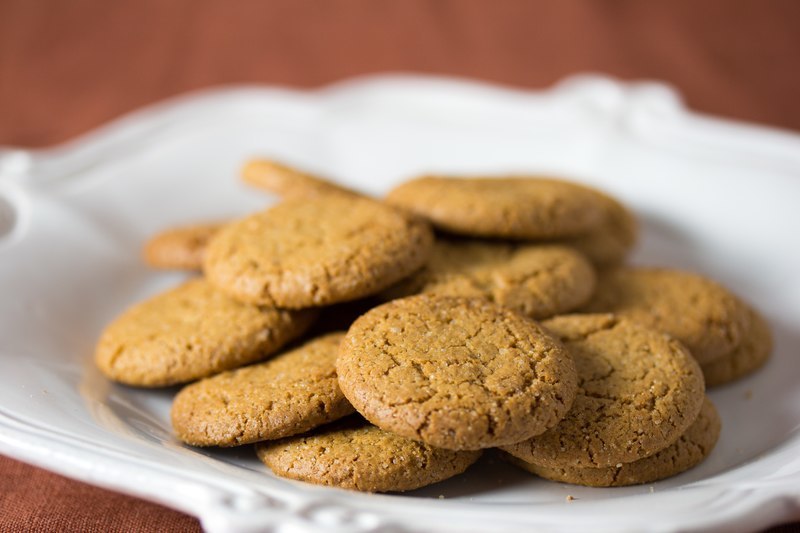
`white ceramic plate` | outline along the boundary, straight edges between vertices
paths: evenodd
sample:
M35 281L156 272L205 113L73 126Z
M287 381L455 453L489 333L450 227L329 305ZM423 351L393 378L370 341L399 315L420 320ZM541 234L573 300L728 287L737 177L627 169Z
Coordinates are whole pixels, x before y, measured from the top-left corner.
M624 84L600 77L573 78L546 92L519 92L478 84L431 78L389 77L360 80L313 92L241 87L195 94L138 112L71 144L45 151L5 150L0 161L0 452L75 478L157 501L198 516L207 530L342 531L529 531L533 529L610 531L749 530L800 517L800 242L800 135L709 119L687 112L671 89L657 84ZM141 244L153 232L174 224L233 216L257 209L273 200L239 183L236 170L253 154L274 157L332 177L352 187L379 194L403 178L427 171L462 173L542 172L560 174L603 187L632 205L644 223L643 241L634 259L638 262L690 268L720 280L762 309L774 327L777 344L774 359L754 377L711 392L725 424L719 445L702 466L662 483L621 489L589 489L541 481L505 465L483 461L464 476L405 495L360 494L275 479L255 459L251 448L223 451L188 449L172 438L167 413L173 391L140 391L108 383L91 365L92 346L104 324L132 303L179 281L180 275L149 272L137 258Z

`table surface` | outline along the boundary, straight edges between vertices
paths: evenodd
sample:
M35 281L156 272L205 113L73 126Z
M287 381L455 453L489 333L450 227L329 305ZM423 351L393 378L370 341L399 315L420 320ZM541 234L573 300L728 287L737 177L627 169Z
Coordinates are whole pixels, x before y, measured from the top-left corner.
M0 0L0 145L39 147L64 141L145 104L197 88L234 83L258 83L313 87L361 74L387 72L433 73L482 79L525 88L543 88L577 72L601 72L625 79L660 79L677 87L690 107L703 112L800 131L800 30L800 2L793 0L724 0L653 2L630 0L570 2L515 0L494 3L483 0L409 0L390 2L367 0L282 0L229 2L220 0L142 0L49 2L45 0ZM160 506L77 482L0 456L0 531L150 531L197 531L200 527L196 519ZM800 522L774 528L774 532L800 532Z

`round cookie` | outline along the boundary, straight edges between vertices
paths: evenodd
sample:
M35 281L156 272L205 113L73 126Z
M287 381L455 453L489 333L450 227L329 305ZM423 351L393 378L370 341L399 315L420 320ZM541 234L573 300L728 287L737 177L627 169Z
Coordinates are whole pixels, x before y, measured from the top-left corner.
M576 391L576 375L573 361L560 342L544 331L534 322L514 312L482 300L421 295L390 302L369 311L351 326L341 346L337 364L340 387L355 408L371 422L385 430L441 448L460 450L487 448L520 441L542 432L555 425L569 409Z
M347 489L371 492L395 492L412 490L441 481L463 472L480 457L482 451L454 451L434 448L426 444L387 432L369 424L359 417L354 416L322 428L308 435L292 437L278 441L261 443L256 446L257 456L275 475L301 481Z
M335 369L336 356L344 333L333 333L312 340L295 349L272 358L266 362L222 373L187 386L177 394L172 405L171 418L173 427L180 440L193 446L235 446L265 440L271 440L301 433L355 412L338 387Z
M566 315L543 322L543 326L561 339L574 359L578 370L579 389L571 410L555 428L525 441L507 446L502 449L525 461L552 468L573 467L605 467L634 461L653 454L676 441L696 418L704 399L704 385L701 370L689 353L680 343L667 335L610 315Z
M739 379L751 374L763 366L770 357L773 347L772 334L769 325L761 315L754 310L750 308L750 328L740 345L731 353L707 364L701 366L708 387L713 387L723 385Z
M96 347L95 360L99 369L111 379L125 384L146 387L168 386L188 382L263 359L302 333L310 326L316 315L314 310L290 311L242 304L221 293L203 279L195 279L138 304L126 311L104 330Z
M355 299L378 292L421 267L427 259L433 244L433 236L428 224L372 200L346 195L325 195L314 198L284 201L271 209L225 226L209 243L204 264L204 272L211 282L233 297L242 301L291 309L321 306Z
M472 236L527 239L561 238L585 233L603 220L603 209L596 196L584 187L561 180L534 177L482 178L458 178L438 176L425 176L405 182L388 193L385 202L411 211L430 220L437 228L454 233Z
M549 468L525 462L512 456L507 456L510 462L536 475L554 481L594 487L615 487L649 483L677 475L692 468L704 460L712 451L719 437L721 426L719 415L710 400L706 398L697 419L673 444L651 456L636 461L603 468L585 468L565 466L557 468Z
M558 243L574 247L599 268L608 268L621 264L638 239L638 224L632 213L618 201L598 191L594 191L603 207L604 213L602 221L595 227L587 232L578 236L557 241Z
M340 193L358 195L356 192L319 177L302 172L296 169L271 160L256 159L248 162L242 169L242 179L248 184L278 195L284 198L307 198L334 193Z
M591 296L595 283L595 274L592 266L581 254L568 247L540 245L515 245L476 241L450 241L439 239L428 262L421 270L390 288L380 295L389 299L419 293L446 296L478 297L515 310L536 319L545 318L570 311L585 303Z
M164 269L201 270L206 247L209 239L223 227L225 223L206 223L172 228L159 233L147 241L143 249L143 258L148 265L154 268Z
M584 308L585 312L610 312L670 334L682 342L700 364L705 364L731 353L740 343L749 327L749 314L746 306L735 296L717 283L696 274L676 270L659 268L634 268L628 267L606 272L599 277L594 296Z

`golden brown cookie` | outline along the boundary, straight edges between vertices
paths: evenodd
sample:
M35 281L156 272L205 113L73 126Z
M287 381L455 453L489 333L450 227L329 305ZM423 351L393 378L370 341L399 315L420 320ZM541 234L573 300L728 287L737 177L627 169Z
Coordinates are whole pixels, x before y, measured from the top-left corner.
M95 359L98 368L111 379L130 385L148 387L168 386L188 382L263 359L305 331L317 315L313 310L292 311L242 304L221 293L203 279L196 279L135 305L106 327L97 345Z
M428 262L421 270L385 291L381 296L388 299L420 293L445 296L478 297L515 310L533 318L540 319L567 312L585 303L591 295L595 284L594 268L581 254L570 248L562 246L528 245L516 245L476 241L456 241L439 239Z
M471 236L521 239L561 238L585 233L602 221L604 213L596 195L582 186L554 179L533 177L483 178L458 178L438 176L426 176L405 182L388 193L386 202L413 212L430 220L437 228L453 233Z
M678 440L666 448L648 457L629 463L621 463L617 465L603 468L585 468L566 466L551 468L535 465L508 455L509 461L518 466L541 477L560 482L596 487L614 487L650 483L679 474L692 468L704 460L712 451L719 437L721 426L719 415L710 400L707 397L697 418Z
M576 375L572 359L560 343L532 321L514 312L482 300L421 295L390 302L367 312L351 326L341 346L337 366L340 385L345 395L359 412L379 428L438 447L456 450L487 448L520 441L554 426L570 408L576 389Z
M739 346L731 353L709 363L701 366L708 387L720 386L737 380L753 373L764 365L770 357L773 347L772 334L768 323L759 313L750 309L750 327Z
M749 314L746 306L735 296L719 284L696 274L671 269L626 267L603 273L599 278L595 293L583 310L590 312L609 312L625 317L670 334L685 344L700 364L707 364L732 352L741 342L749 326Z
M685 347L665 334L610 315L566 315L543 322L543 326L559 337L574 358L578 370L579 388L572 408L562 421L548 431L523 442L503 447L505 451L527 462L552 468L573 467L605 467L634 461L652 455L677 440L695 419L703 403L704 387L702 372Z
M256 446L258 456L277 476L323 485L369 492L397 492L411 490L441 481L463 472L480 457L481 451L454 451L434 448L426 444L382 430L355 416L322 428L308 435L292 437L278 441L261 443Z
M212 283L233 297L244 302L272 305L283 308L298 308L327 305L359 298L380 291L419 268L428 258L433 242L433 236L428 224L372 200L347 195L326 195L314 198L286 201L268 210L227 225L209 243L204 264L204 272Z
M353 413L353 409L339 388L336 376L335 363L339 346L345 333L332 333L307 342L301 346L262 363L222 373L187 386L175 398L171 412L172 425L179 439L193 446L234 446L266 440L277 439L305 432L323 424Z
M173 228L160 232L147 241L143 249L143 258L148 265L154 268L164 269L201 270L206 247L209 239L223 227L224 223L216 223L198 224Z
M596 190L591 190L596 194L604 212L602 220L593 228L587 232L578 236L557 241L558 243L574 247L588 258L595 265L599 268L609 268L623 263L627 255L636 243L638 236L638 224L632 213L618 201Z
M242 170L242 178L246 183L288 199L295 198L307 198L334 193L340 193L357 195L358 193L320 177L309 174L271 160L255 159L248 162Z

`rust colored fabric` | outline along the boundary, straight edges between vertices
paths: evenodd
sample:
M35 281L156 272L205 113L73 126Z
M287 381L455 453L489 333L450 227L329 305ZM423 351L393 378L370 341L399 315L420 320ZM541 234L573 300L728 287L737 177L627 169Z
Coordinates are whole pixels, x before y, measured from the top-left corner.
M409 0L376 2L372 0L237 0L121 0L113 2L98 0L0 0L0 144L40 146L62 141L139 106L192 89L218 84L251 82L313 87L358 74L392 71L436 73L479 78L524 87L545 87L574 72L597 71L628 79L663 79L679 87L691 107L716 114L800 130L800 71L798 67L800 2L787 0L673 0L666 2L631 0L587 1L513 0Z
M186 91L219 84L260 83L313 87L361 74L385 72L414 72L464 76L529 88L544 88L573 73L598 71L625 79L660 79L677 86L693 109L800 131L800 70L796 66L800 53L800 2L793 0L677 0L662 2L643 0L573 1L531 0L324 0L122 0L111 2L100 0L0 0L0 145L39 147L63 141L138 107ZM164 507L79 483L6 458L0 458L0 531L198 531L197 520ZM800 532L796 523L774 531Z
M44 532L59 532L78 531L90 533L124 532L133 531L141 532L156 531L192 532L200 531L199 521L192 517L165 507L82 483L0 456L0 533L29 531Z

